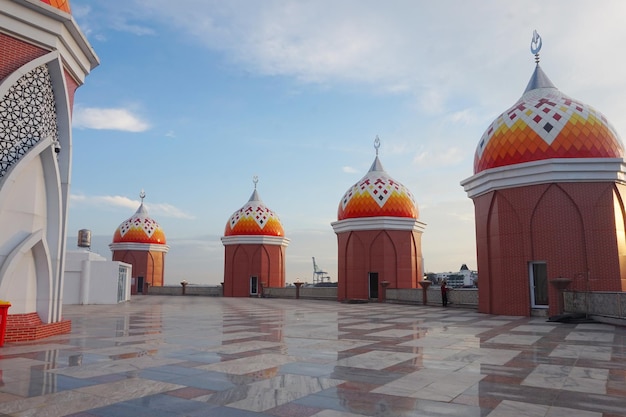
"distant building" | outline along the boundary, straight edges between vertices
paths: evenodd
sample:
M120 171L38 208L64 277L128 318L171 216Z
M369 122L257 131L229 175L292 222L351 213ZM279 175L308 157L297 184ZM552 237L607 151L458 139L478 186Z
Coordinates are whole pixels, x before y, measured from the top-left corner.
M448 286L454 288L468 288L476 286L478 278L478 272L469 269L466 264L463 264L458 272L450 272L434 273L434 283L441 283L444 279L447 280Z

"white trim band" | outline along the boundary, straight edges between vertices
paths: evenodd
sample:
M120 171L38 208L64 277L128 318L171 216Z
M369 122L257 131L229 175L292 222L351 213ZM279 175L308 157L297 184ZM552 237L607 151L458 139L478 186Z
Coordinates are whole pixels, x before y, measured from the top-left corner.
M233 236L224 236L220 238L224 246L230 245L245 244L261 244L288 247L290 240L286 238L282 237L262 235L235 235Z
M422 233L425 229L426 224L417 219L386 216L380 217L351 218L330 223L336 234L349 231L368 230L395 230L416 231Z
M119 243L113 243L109 244L110 251L120 251L127 250L144 251L163 252L167 253L169 250L169 245L161 244L137 243L128 243L123 242Z
M559 159L550 159L489 169L468 178L460 182L470 199L495 190L548 183L565 182L613 182L626 183L626 162L620 158L561 158Z

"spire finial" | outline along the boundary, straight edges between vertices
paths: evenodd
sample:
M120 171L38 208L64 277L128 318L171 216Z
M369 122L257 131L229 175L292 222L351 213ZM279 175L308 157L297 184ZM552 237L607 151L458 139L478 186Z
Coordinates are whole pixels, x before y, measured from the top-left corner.
M376 135L376 137L374 141L374 145L376 152L376 156L378 156L380 145L380 140L378 135Z
M256 191L258 180L259 182L259 179L257 175L254 175L253 178L254 188Z
M142 205L143 203L143 201L146 196L145 191L142 189L139 196L140 196L141 202Z
M535 60L536 64L538 64L540 59L539 57L539 53L542 47L542 39L541 37L536 30L534 30L532 39L530 47L531 51L535 56Z

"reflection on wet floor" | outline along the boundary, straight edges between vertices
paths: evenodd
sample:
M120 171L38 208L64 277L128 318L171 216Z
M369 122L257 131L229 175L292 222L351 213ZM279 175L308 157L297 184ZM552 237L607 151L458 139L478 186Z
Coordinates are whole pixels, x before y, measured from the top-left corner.
M626 328L596 323L586 324L548 323L545 319L492 316L470 310L388 304L346 304L324 301L265 299L138 296L129 303L111 306L64 306L64 317L72 320L72 333L26 343L7 343L0 351L0 415L25 416L243 416L338 417L371 416L471 416L508 417L560 416L611 417L626 415Z

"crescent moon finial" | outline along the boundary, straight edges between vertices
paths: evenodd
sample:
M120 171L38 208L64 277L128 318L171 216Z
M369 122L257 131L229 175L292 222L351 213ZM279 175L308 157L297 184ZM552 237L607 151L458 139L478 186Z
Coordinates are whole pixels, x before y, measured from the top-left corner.
M257 175L254 175L253 178L254 188L256 191L258 180L259 182L259 179Z
M539 61L539 53L542 47L542 39L541 37L535 29L533 32L533 36L532 38L530 47L531 51L535 56L535 61L538 65Z
M144 190L142 189L139 196L140 196L141 202L143 205L143 201L146 196L146 194Z
M376 152L376 156L378 156L378 154L380 146L380 140L378 135L376 135L376 137L374 141L374 145Z

